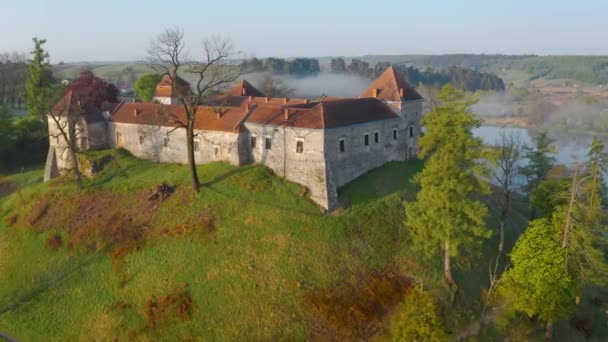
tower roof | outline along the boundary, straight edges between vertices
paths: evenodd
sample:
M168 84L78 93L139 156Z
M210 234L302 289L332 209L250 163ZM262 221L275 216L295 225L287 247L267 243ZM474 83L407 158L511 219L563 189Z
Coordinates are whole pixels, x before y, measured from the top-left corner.
M361 93L360 98L373 97L386 101L410 101L421 100L422 96L400 75L395 70L393 66L389 66L368 88Z
M246 80L242 80L236 84L223 95L230 96L246 96L261 97L265 97L265 95Z
M173 81L169 75L164 75L157 85L155 90L154 97L176 97L180 95L187 94L191 93L191 88L189 83L179 76L175 76L175 81L176 85L173 88ZM178 91L175 94L174 91Z

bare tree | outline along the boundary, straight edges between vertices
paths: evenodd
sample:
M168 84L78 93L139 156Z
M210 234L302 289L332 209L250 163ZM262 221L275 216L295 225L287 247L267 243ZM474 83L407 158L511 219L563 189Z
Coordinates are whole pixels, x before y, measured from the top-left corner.
M521 162L523 151L523 145L519 136L514 133L508 133L503 129L500 134L500 142L497 148L495 157L496 159L496 165L493 178L500 191L498 198L498 205L500 210L499 223L499 240L497 256L492 266L492 261L489 266L490 286L487 296L489 298L500 276L498 270L501 258L504 252L505 234L505 229L508 216L511 207L513 194L516 186L516 180L519 175L519 163Z
M231 58L237 55L230 40L216 35L202 42L202 55L191 59L186 56L184 50L185 46L183 29L174 28L165 30L152 41L148 52L151 65L154 69L169 77L172 83L172 90L183 106L186 117L177 116L171 111L169 115L171 120L177 127L186 129L186 137L188 160L191 176L192 186L195 192L199 192L200 182L198 176L194 151L194 129L197 119L198 107L203 104L206 97L223 87L235 81L240 75L240 67L230 64ZM186 89L179 86L179 73L186 75L195 80L193 88Z

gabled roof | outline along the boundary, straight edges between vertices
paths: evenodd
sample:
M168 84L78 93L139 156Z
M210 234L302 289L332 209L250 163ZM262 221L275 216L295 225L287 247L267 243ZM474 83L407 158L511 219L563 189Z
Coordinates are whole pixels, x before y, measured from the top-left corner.
M174 89L173 85L173 81L169 75L164 75L157 85L155 90L154 97L176 97L182 94L187 94L191 93L191 88L190 84L179 76L175 76L176 85ZM174 95L174 90L179 91Z
M422 96L399 74L395 70L392 66L389 66L368 88L361 93L360 98L373 97L386 101L410 101L421 100Z
M283 106L273 105L262 105L254 107L246 119L247 122L271 125L287 126L303 128L320 129L326 129L347 126L380 120L400 118L393 110L380 100L373 98L362 98L360 99L349 99L330 101L306 103L300 104ZM288 119L285 118L285 110L288 110Z
M61 117L69 115L72 110L79 109L76 105L77 98L74 94L74 90L69 89L59 101L53 106L52 110L53 114ZM104 120L103 116L101 113L103 109L101 108L84 108L85 113L81 116L80 114L77 115L80 116L88 123L98 122ZM109 106L111 107L116 104L104 103L104 107Z
M185 110L183 105L167 105L151 103L123 103L117 107L111 116L111 121L119 123L136 124L156 126L177 127L176 119L185 122ZM240 122L250 109L247 107L234 107L230 108L222 107L200 106L198 109L194 128L200 130L231 132L238 131ZM218 111L220 114L218 118Z
M236 84L223 95L232 96L246 96L261 97L265 97L265 95L246 80L242 80Z

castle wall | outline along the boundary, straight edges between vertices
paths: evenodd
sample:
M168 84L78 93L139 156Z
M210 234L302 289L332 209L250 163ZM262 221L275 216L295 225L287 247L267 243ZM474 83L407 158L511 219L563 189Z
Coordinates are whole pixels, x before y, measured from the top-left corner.
M310 129L245 123L246 132L243 136L249 156L248 161L267 166L273 170L276 174L289 180L306 186L310 192L310 199L326 209L332 205L331 200L328 196L326 165L324 151L324 130ZM270 139L270 149L266 148L266 139ZM252 138L255 138L255 146L252 146ZM300 149L297 148L300 141Z
M405 159L406 143L405 133L401 119L395 119L376 121L362 124L336 128L326 130L324 142L325 146L325 155L327 162L327 174L329 193L335 193L336 189L355 179L361 175L390 161ZM365 134L368 134L368 146L365 145ZM396 128L397 132L397 139L394 139L393 132ZM374 137L377 131L379 139L377 144ZM341 141L344 145L344 152L340 151Z
M407 154L406 153L407 159L413 159L417 158L418 150L418 140L422 133L422 127L421 123L422 115L422 110L423 100L417 101L403 102L401 109L403 119L404 118ZM413 128L411 132L413 134L410 134L410 127Z
M158 162L187 164L186 130L182 128L175 130L169 127L132 124L118 123L114 122L109 124L108 135L109 147L122 147L137 157ZM239 134L237 133L195 130L195 157L197 165L216 161L224 161L234 165L241 165L241 158L239 152Z

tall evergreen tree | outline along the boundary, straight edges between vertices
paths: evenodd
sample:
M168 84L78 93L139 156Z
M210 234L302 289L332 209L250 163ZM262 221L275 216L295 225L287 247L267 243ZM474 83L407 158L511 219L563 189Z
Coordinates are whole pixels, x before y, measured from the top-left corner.
M546 131L540 131L535 140L535 147L530 147L528 146L524 147L524 159L527 159L528 163L521 168L521 174L526 177L527 182L524 189L529 195L541 184L555 164L555 148L553 144L553 140L549 138ZM533 207L530 214L531 218L535 218L536 216L535 208Z
M416 201L406 203L406 225L410 230L416 246L421 246L426 253L432 254L441 249L444 259L444 278L452 290L458 289L452 273L452 259L464 248L471 247L480 239L489 237L490 232L485 226L485 218L488 212L487 206L475 197L482 193L489 193L489 185L479 178L479 174L488 172L487 167L480 162L482 155L482 141L473 136L472 130L481 124L469 108L476 102L475 98L465 96L463 92L457 90L450 85L446 85L439 95L440 104L432 111L425 115L422 122L428 132L419 140L422 158L428 157L424 168L414 180L422 186L416 197Z
M49 56L48 52L44 50L43 46L47 40L34 37L33 40L35 46L33 51L31 52L32 58L29 62L28 69L28 78L26 82L26 104L30 116L35 117L42 117L48 109L47 103L47 92L53 81L52 73L49 61Z
M608 285L608 265L605 253L608 242L606 238L606 217L602 208L605 185L603 175L606 171L608 166L608 157L603 144L599 139L594 138L591 144L588 155L588 160L582 171L578 164L575 168L567 198L567 203L557 208L554 213L553 218L554 224L560 235L561 241L561 246L565 251L566 258L565 263L572 276L583 285Z

